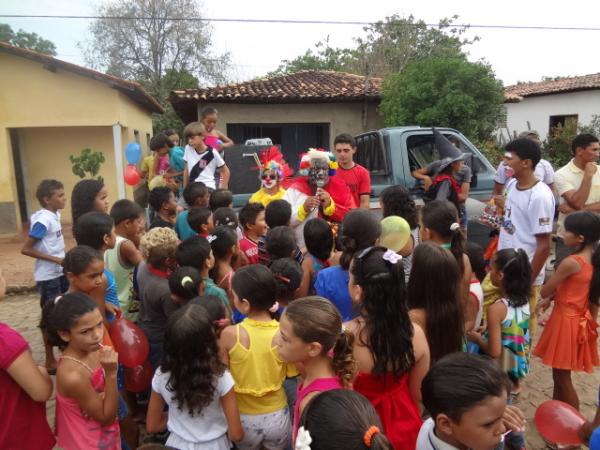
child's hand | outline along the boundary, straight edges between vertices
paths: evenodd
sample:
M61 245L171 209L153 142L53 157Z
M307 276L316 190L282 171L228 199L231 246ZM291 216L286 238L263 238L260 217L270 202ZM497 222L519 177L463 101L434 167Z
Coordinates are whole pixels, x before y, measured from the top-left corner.
M593 432L595 428L593 422L586 421L581 427L578 431L578 435L582 440L583 442L587 443Z
M523 413L518 407L511 405L507 405L504 412L502 419L504 424L506 428L511 430L515 432L521 432L525 431L526 427L526 421L525 417Z
M483 340L482 335L478 327L478 330L472 330L467 332L466 335L468 341L473 343L480 344Z
M107 346L102 346L100 350L99 361L104 370L107 375L116 374L118 366L118 354L111 348Z
M120 318L122 314L122 312L120 308L110 303L106 302L105 305L106 312L111 314L115 316L116 318Z
M542 314L550 307L552 300L551 298L541 298L538 302L535 312L538 316Z

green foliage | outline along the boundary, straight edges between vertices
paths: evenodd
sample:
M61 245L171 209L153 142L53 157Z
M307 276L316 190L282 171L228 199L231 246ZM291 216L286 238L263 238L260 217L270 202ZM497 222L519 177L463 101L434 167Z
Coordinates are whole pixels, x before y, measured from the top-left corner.
M320 41L315 44L315 51L308 49L304 54L297 57L292 60L283 60L281 65L273 72L268 75L278 75L288 73L292 73L304 70L319 70L342 71L352 72L354 57L353 50L349 49L332 48L329 44L329 35L324 41Z
M411 125L450 127L458 129L470 139L481 141L487 139L496 128L499 121L503 116L503 102L504 98L502 82L496 79L490 66L482 62L469 62L463 54L449 57L439 56L432 56L415 60L409 63L401 73L389 76L385 81L383 91L383 99L379 107L384 114L386 126Z
M102 177L98 175L101 164L105 162L105 158L102 152L95 151L89 148L84 148L81 152L79 156L70 155L69 159L72 164L72 172L81 178L85 178L87 172L91 178L95 178L100 181L104 181Z
M53 56L56 56L56 47L54 43L48 40L44 39L36 33L29 33L21 29L20 29L15 33L9 24L0 24L0 41L8 42L10 44L16 47L30 49L35 51Z
M571 152L571 143L574 137L579 133L588 133L600 136L600 115L593 115L590 123L586 125L577 126L576 121L567 121L564 126L559 126L553 129L543 144L544 153L543 157L549 160L555 168L559 168L565 165L571 160L573 156Z

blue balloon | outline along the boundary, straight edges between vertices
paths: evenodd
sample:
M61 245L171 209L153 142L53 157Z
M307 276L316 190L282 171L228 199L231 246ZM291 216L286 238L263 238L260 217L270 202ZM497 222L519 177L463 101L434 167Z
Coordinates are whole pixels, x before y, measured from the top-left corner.
M589 445L590 450L600 450L600 427L595 429L590 438Z
M131 142L126 145L125 152L126 159L129 164L136 164L140 160L141 156L141 149L140 145L136 142Z

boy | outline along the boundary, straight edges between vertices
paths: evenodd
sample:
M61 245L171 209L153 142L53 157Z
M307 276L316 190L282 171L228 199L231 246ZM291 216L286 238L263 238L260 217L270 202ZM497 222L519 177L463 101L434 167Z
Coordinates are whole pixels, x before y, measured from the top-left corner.
M199 236L194 236L182 242L177 248L176 255L176 260L180 267L187 266L196 268L200 273L202 277L204 289L203 295L207 296L210 295L218 297L223 302L230 314L231 310L226 292L215 284L208 274L213 267L215 262L210 245L206 239Z
M149 203L155 212L155 216L150 225L150 229L158 227L165 227L173 229L175 224L176 218L177 204L175 196L172 190L168 187L163 186L152 189L149 196Z
M244 236L239 242L240 249L244 254L248 260L248 264L254 264L259 263L258 244L259 239L265 235L267 230L267 226L265 220L265 209L263 205L259 203L248 203L239 211L239 221L243 229Z
M217 189L210 194L209 204L210 208L213 212L222 207L226 207L231 208L233 205L233 196L232 192L226 189Z
M140 170L140 174L142 178L147 178L147 182L149 183L157 176L162 176L166 175L169 169L169 154L173 144L167 136L163 134L159 134L152 137L150 141L149 146L152 152L150 155L143 158Z
M286 200L280 199L269 203L265 209L265 220L269 230L271 230L277 227L289 227L291 219L291 206ZM271 260L267 247L267 238L264 236L260 236L257 245L258 246L259 262L268 266ZM295 249L292 256L299 264L303 264L304 256L301 250L294 239L294 245Z
M199 181L203 182L209 190L213 190L217 188L215 181L215 172L219 170L220 178L220 188L227 189L230 176L230 171L218 151L208 146L204 142L204 138L207 134L205 127L199 122L192 122L185 127L184 132L184 136L188 144L185 148L184 153L185 166L184 173L184 188L190 182Z
M40 296L40 304L42 308L47 301L65 293L68 289L68 281L62 270L62 264L65 253L65 247L61 224L59 211L65 207L66 199L63 184L56 180L43 180L36 189L36 196L41 206L40 210L31 215L29 237L21 249L21 254L35 258L34 277ZM47 344L46 335L42 332L45 349L45 367L50 373L55 373L57 365L51 346Z
M337 173L347 184L354 198L356 204L361 208L369 209L371 186L370 174L367 169L353 161L353 157L357 149L355 140L349 133L343 133L334 138L334 151L338 163L339 169Z
M207 207L194 207L189 210L188 221L189 226L190 225L191 229L195 231L197 235L202 237L207 238L209 234L213 231L214 227L213 218L213 212Z
M134 292L133 282L134 272L139 263L144 259L138 249L141 238L145 230L145 212L138 204L126 199L115 202L110 211L110 215L114 222L117 236L115 248L106 250L104 257L105 267L113 273L116 281L119 304L124 316L133 322L137 321L139 309L139 303Z
M187 185L183 191L183 197L189 208L196 207L205 207L208 205L209 197L209 192L203 182L192 182ZM192 236L196 235L196 232L189 226L188 219L189 210L184 210L177 215L175 226L175 230L178 235L179 239L183 241Z
M417 441L416 450L447 450L462 449L493 450L502 442L508 428L516 432L524 431L524 417L519 410L506 404L510 386L507 375L501 370L493 360L470 353L453 353L442 358L432 367L423 380L421 389L423 403L426 409L432 416L422 424Z

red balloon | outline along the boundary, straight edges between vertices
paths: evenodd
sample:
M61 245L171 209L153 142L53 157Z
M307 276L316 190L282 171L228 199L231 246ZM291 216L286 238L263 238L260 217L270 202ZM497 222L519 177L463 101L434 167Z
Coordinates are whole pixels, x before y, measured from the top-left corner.
M142 330L136 325L127 319L121 317L116 319L110 324L109 333L115 349L118 354L119 362L126 367L133 368L143 363L147 359L149 351L149 346L147 338Z
M138 170L136 166L132 164L128 164L125 170L124 175L124 179L127 184L131 186L137 185L139 182L141 178Z
M136 393L146 391L150 386L154 371L149 361L147 359L144 363L133 368L125 368L124 373L124 384L127 391Z
M575 445L583 443L578 435L578 431L585 422L585 418L574 408L570 405L564 402L556 400L549 400L541 404L537 409L534 417L534 421L539 434L547 441L554 444L569 445Z

